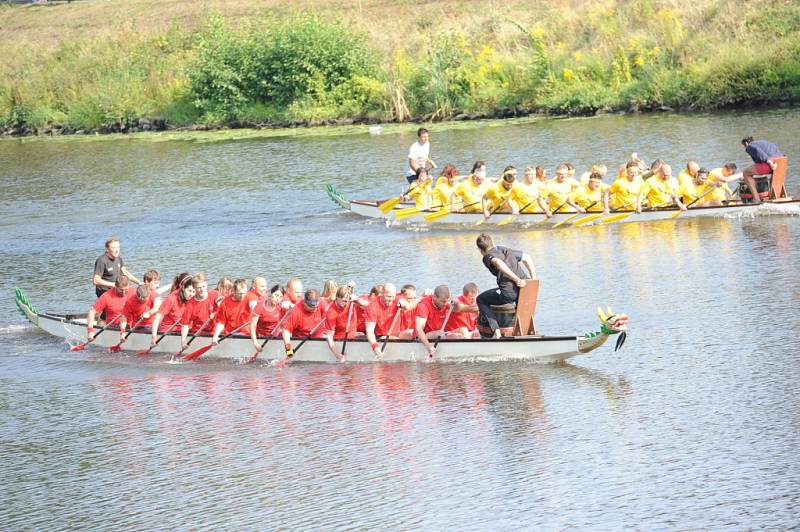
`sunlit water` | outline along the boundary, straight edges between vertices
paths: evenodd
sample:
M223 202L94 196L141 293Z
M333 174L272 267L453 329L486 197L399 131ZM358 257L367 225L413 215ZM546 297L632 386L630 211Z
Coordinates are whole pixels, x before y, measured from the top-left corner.
M273 283L297 274L314 288L330 277L367 286L389 280L425 288L446 281L456 290L470 280L487 289L493 280L480 264L472 230L416 231L366 221L341 212L323 193L330 181L349 197L385 197L400 190L405 153L415 134L409 132L379 135L285 137L206 143L128 140L93 142L0 142L0 346L0 525L4 529L128 528L143 529L477 529L787 529L800 523L800 353L800 217L687 220L496 234L497 240L530 253L542 282L536 325L546 334L574 334L597 329L593 308L602 303L631 315L629 340L619 353L606 347L559 367L522 363L242 366L226 362L168 365L165 358L107 354L95 348L71 354L62 340L37 332L15 311L12 287L21 287L40 310L85 311L92 302L91 269L107 235L120 235L126 264L138 273L155 266L168 278L180 271L204 271L212 277L265 275ZM737 141L747 133L775 141L790 155L789 192L799 192L795 159L800 151L800 112L791 109L769 112L593 118L432 130L432 157L467 171L473 159L487 159L491 175L507 164L553 166L566 159L583 168L596 161L618 164L632 151L681 166L690 155L706 166L748 161Z

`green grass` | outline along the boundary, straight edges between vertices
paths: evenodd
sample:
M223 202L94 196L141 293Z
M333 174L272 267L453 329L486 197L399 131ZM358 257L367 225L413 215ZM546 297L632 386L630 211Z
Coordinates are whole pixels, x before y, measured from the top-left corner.
M448 0L421 3L384 0L292 2L269 0L256 4L239 0L130 0L126 2L81 2L40 6L0 6L0 126L45 128L53 125L89 130L112 124L130 124L141 118L164 118L171 128L199 124L223 125L232 121L286 123L299 120L312 124L343 118L388 122L418 118L437 121L462 113L490 116L505 108L561 114L589 114L603 111L656 109L665 106L683 109L705 109L800 100L800 3L790 0L753 0L745 3L728 0L618 0L553 2Z

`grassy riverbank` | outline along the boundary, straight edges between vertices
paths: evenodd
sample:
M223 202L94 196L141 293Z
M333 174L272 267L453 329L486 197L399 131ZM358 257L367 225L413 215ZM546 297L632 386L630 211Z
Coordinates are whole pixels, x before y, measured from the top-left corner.
M581 114L615 110L704 109L743 105L800 101L800 4L793 1L661 0L541 2L534 6L525 1L447 0L416 3L387 0L286 2L277 0L255 1L132 0L127 2L80 2L39 6L0 6L0 125L6 133L148 130L181 127L318 124L523 115L534 112Z

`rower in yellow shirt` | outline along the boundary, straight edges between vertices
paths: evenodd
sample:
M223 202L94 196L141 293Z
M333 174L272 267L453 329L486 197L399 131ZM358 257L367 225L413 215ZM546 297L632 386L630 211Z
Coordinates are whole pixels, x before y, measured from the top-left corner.
M458 185L458 173L457 170L454 172L449 172L443 171L438 180L432 192L431 199L432 208L437 209L441 207L452 209L451 199L455 190Z
M642 212L642 205L646 201L652 209L667 206L674 203L680 210L686 210L678 195L679 189L678 181L672 177L671 165L666 164L661 164L657 173L646 180L640 189L639 193L636 200L636 212Z
M694 160L688 160L685 168L679 172L678 177L678 181L679 187L686 185L687 187L696 177L697 173L700 168L699 164Z
M716 189L706 197L707 205L719 206L723 205L723 202L731 200L733 196L733 192L729 187L727 183L736 179L740 179L742 174L737 172L737 167L735 163L730 162L719 168L712 169L708 174L707 185Z
M589 177L586 184L582 185L571 194L570 199L576 204L588 212L600 212L609 213L609 192L610 186L602 182L602 175L598 172L592 172Z
M547 186L541 193L547 201L549 209L554 212L558 209L558 212L586 212L583 208L574 203L569 196L580 186L576 179L569 177L569 167L565 164L561 164L556 169L556 175L555 179L549 182Z
M534 213L545 213L550 217L550 211L542 195L542 191L547 185L544 168L540 167L527 167L522 178L515 183L515 197L510 200L509 204L513 212L517 213L521 212ZM537 175L541 175L541 179L537 178Z
M589 171L585 172L580 176L579 181L580 185L588 185L591 178L592 174L599 174L601 182L607 174L608 170L607 166L604 164L594 164Z
M686 206L697 207L707 206L705 201L711 194L709 191L711 187L707 184L708 172L705 168L699 168L696 173L694 178L689 181L679 185L679 195Z
M432 178L424 167L419 167L416 172L416 177L411 183L408 190L404 196L404 200L414 199L416 208L421 209L429 209L431 206Z
M512 200L516 203L521 202L520 198L524 196L517 187L517 169L512 166L506 166L499 181L489 188L481 199L481 206L483 210L483 217L488 218L497 209L501 209Z
M465 212L481 212L481 202L484 195L493 184L492 182L486 179L486 166L482 161L478 161L473 167L472 175L467 179L459 183L455 188L451 197L451 204L455 207L461 208Z
M617 179L611 186L609 190L611 202L610 207L614 210L621 210L632 209L635 207L637 198L644 183L640 175L641 171L640 167L637 161L630 159L626 165L625 175Z

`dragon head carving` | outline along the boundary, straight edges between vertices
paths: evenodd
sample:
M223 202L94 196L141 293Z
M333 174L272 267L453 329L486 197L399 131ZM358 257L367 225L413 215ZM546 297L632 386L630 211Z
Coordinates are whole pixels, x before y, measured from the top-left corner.
M610 307L606 307L605 311L600 307L597 308L597 314L602 323L601 327L601 331L607 335L620 334L615 347L615 351L621 348L626 339L627 333L627 325L629 318L626 314L614 313Z

